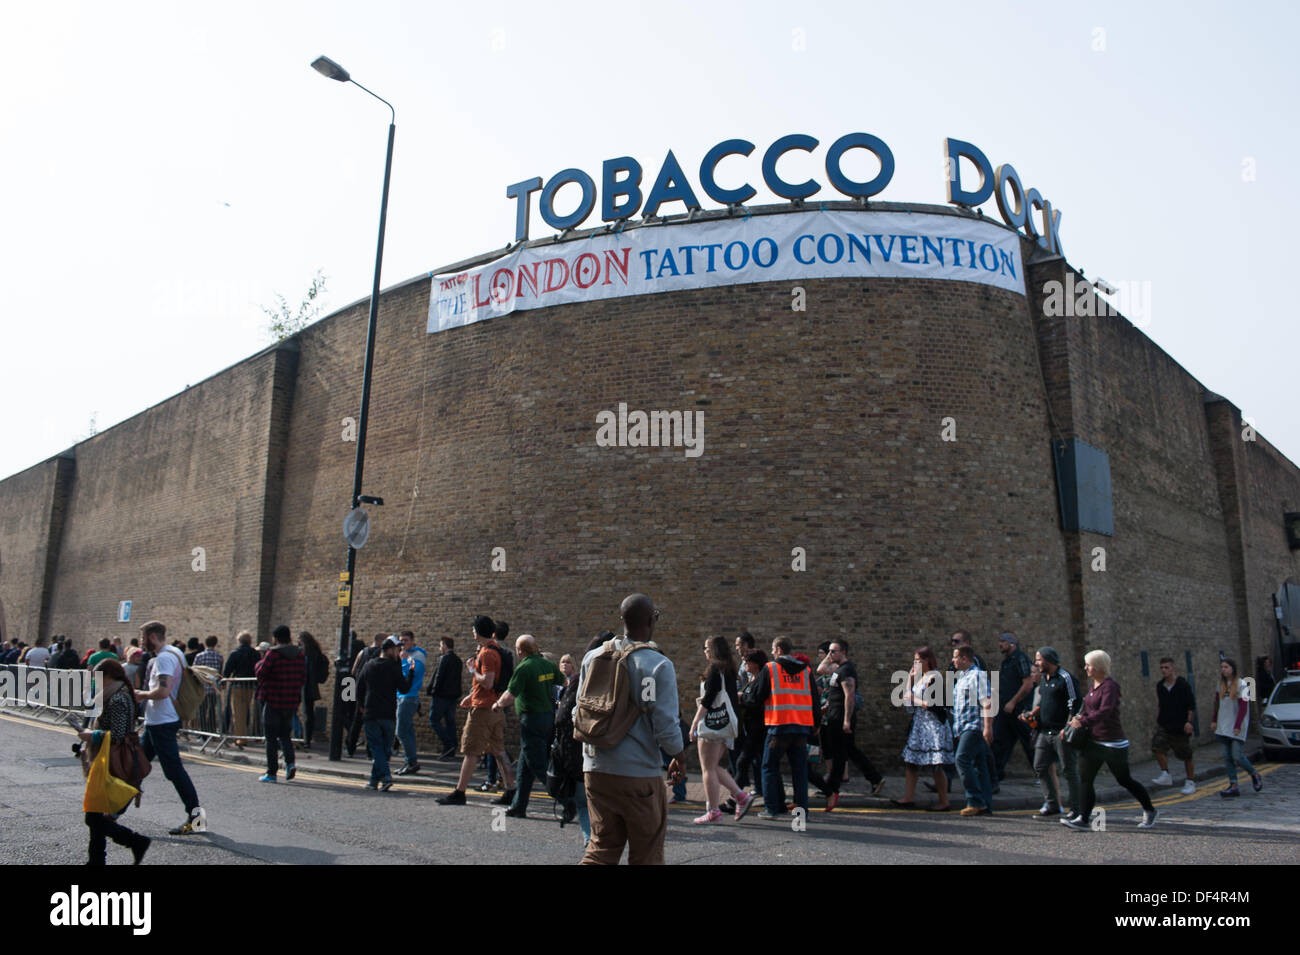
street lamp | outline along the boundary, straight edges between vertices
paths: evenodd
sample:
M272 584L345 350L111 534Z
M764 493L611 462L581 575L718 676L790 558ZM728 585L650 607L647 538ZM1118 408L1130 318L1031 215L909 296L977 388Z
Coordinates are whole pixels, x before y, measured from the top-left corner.
M367 337L361 405L358 428L353 487L350 509L356 509L362 502L362 486L372 370L379 303L381 269L395 129L395 111L391 104L351 78L347 70L325 56L320 56L310 65L324 76L342 82L350 82L389 107L391 116L387 140L387 149ZM351 625L351 599L353 591L356 550L349 542L346 575L343 582L348 588L347 599L343 606L339 642L339 652L336 660L329 757L332 762L342 758L344 728L342 718L343 679L348 672Z

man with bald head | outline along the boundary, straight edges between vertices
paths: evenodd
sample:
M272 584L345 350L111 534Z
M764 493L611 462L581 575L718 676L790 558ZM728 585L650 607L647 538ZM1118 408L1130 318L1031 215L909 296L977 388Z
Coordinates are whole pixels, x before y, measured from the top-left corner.
M500 711L512 703L520 720L520 748L517 765L515 797L505 815L520 818L525 817L532 786L536 779L545 783L550 742L554 734L554 688L563 684L564 676L556 665L542 656L533 635L523 634L516 639L515 648L518 661L505 691L492 706Z
M667 798L659 752L660 748L673 757L668 769L675 780L685 777L685 755L681 727L674 664L651 642L659 612L648 596L634 593L623 600L620 610L625 634L588 652L581 663L579 700L583 695L593 660L608 651L628 651L625 662L642 711L624 737L612 746L598 748L583 744L584 781L590 814L592 836L581 864L617 865L626 844L629 864L664 864L664 843L667 825Z

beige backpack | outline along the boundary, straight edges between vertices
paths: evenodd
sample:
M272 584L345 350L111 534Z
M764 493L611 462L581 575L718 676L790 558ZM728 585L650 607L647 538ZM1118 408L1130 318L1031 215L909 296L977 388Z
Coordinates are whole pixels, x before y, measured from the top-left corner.
M614 640L603 643L599 653L591 660L573 712L574 739L601 749L608 749L620 743L633 725L649 708L643 705L628 666L627 659L637 651L657 648L653 642L630 642L622 650L616 649Z

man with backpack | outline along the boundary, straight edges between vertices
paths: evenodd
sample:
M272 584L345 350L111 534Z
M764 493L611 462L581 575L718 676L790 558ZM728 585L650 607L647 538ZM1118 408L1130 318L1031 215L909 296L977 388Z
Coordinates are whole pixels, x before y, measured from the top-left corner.
M467 788L479 757L488 753L496 757L506 781L506 793L495 803L509 806L515 797L514 772L506 758L504 742L504 714L493 706L506 685L499 680L503 669L501 656L494 637L495 627L491 617L480 615L473 621L472 634L479 647L477 655L466 665L472 680L471 693L460 702L469 712L462 734L461 747L463 758L456 789L436 801L441 805L465 805Z
M156 753L165 777L172 783L186 810L187 820L168 832L172 835L186 835L207 830L206 814L200 806L195 788L181 761L177 739L180 725L176 704L185 670L184 656L181 652L167 645L165 624L151 620L139 628L146 645L155 655L148 665L147 676L148 690L134 690L136 702L146 703L145 728L142 744L146 759L152 762Z
M584 780L591 821L591 839L581 863L585 865L617 865L626 844L629 865L663 865L667 817L667 799L659 753L660 747L673 757L668 769L675 780L685 776L685 759L674 665L651 641L659 612L647 595L633 594L623 600L620 610L625 634L589 651L582 660L574 736L583 742Z

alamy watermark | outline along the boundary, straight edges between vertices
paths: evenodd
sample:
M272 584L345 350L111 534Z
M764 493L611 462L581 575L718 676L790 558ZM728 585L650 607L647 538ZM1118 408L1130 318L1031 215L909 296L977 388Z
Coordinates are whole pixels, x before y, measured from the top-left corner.
M1076 280L1073 272L1067 272L1064 282L1051 280L1043 284L1043 313L1045 317L1124 317L1139 329L1149 326L1152 316L1152 285L1150 281L1131 280L1112 283L1099 279L1094 282Z
M626 403L620 402L616 411L603 409L596 416L597 429L596 442L599 447L682 447L687 458L699 457L704 452L704 411L699 409L680 411L629 411Z
M89 718L97 717L102 710L102 701L95 693L93 671L19 666L0 670L0 702L21 707L36 707L67 710L73 714Z

